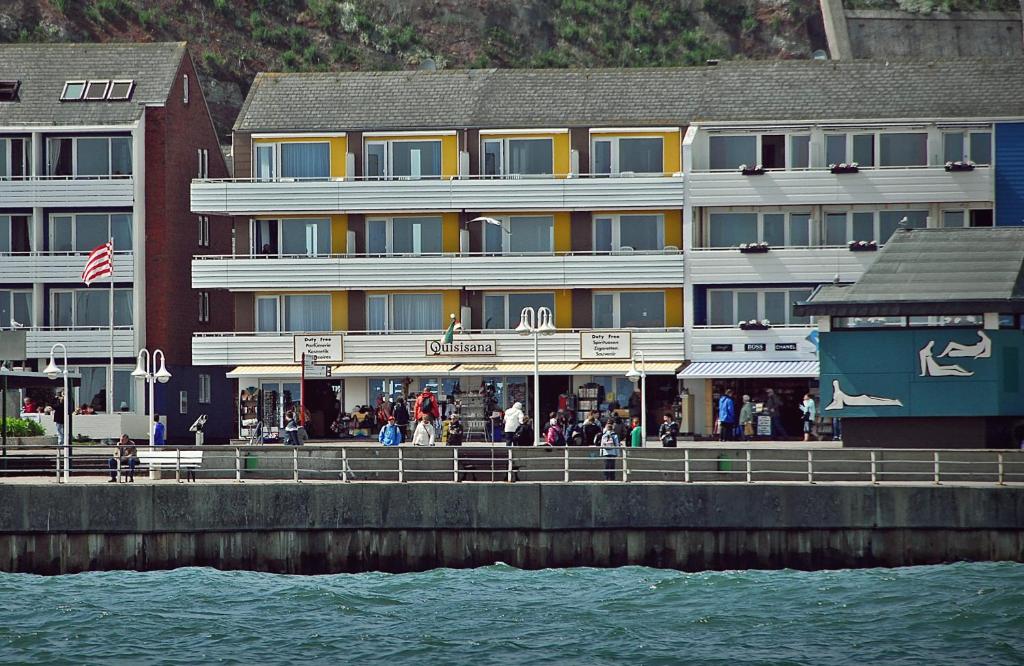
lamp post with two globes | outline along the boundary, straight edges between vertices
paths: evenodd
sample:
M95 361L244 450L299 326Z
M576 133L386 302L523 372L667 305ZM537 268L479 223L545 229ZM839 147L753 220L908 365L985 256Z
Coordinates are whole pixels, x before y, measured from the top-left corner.
M143 348L139 352L137 358L137 367L130 375L137 379L145 379L148 384L148 398L149 404L148 433L149 447L154 446L154 424L156 413L154 400L155 386L157 382L165 384L171 379L172 375L166 369L164 352L157 348L151 355L148 349ZM160 359L159 368L155 372L157 355Z
M533 402L534 434L535 444L540 438L541 433L539 387L539 335L553 335L557 330L553 322L553 315L552 310L546 307L535 308L527 306L522 310L520 323L514 331L523 336L533 335L534 341L534 398Z
M61 453L63 453L64 464L63 469L63 479L67 482L70 478L70 454L69 439L71 435L69 425L69 384L67 347L62 343L55 343L50 351L49 363L43 372L49 379L56 380L58 376L63 376L63 398L62 402L63 418L62 434L57 457L57 472L61 473ZM63 368L58 367L55 361L55 352L59 346L63 352Z
M638 350L633 353L631 361L631 369L626 373L626 377L636 386L639 385L639 389L641 394L641 429L642 433L641 446L647 441L647 420L646 397L646 368L643 350ZM636 362L638 357L640 361L640 368L638 371Z

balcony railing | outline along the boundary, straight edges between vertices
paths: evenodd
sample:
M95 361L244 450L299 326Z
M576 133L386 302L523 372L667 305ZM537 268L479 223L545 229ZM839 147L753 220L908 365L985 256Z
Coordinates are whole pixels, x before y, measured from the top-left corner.
M0 179L0 208L17 207L77 206L81 207L130 206L134 201L134 176L122 176L92 177L38 176Z
M846 204L927 203L990 201L994 199L994 178L992 168L979 168L970 172L948 172L941 166L936 167L863 169L857 174L834 174L827 170L769 171L759 176L745 176L736 171L720 172L692 172L687 174L686 193L692 206L738 206Z
M308 290L347 288L352 289L421 289L425 287L443 289L559 288L640 287L683 287L684 258L680 250L669 250L646 252L489 255L479 253L384 256L380 255L276 256L257 255L237 256L195 256L192 263L192 286L196 289L262 290L267 289ZM396 269L404 275L416 275L414 280L396 279Z
M462 177L451 179L390 180L374 179L246 179L194 180L191 189L192 212L207 214L316 213L347 212L457 211L462 210L493 211L656 209L680 209L683 204L683 175L675 174L668 176L628 176L581 178L528 177L524 178Z
M68 357L81 358L110 358L110 327L34 327L26 329L27 356L43 358L48 356L53 345L59 342L67 345ZM135 347L133 326L114 326L114 355L118 357L134 357L137 351Z
M694 326L687 333L687 359L708 361L763 360L817 360L817 348L807 337L815 327L808 325L790 326L774 325L765 330L743 330L736 326Z
M508 331L475 331L459 334L455 341L496 340L496 354L486 356L426 357L426 344L441 339L439 331L382 333L362 332L335 332L342 336L344 363L365 364L409 363L487 363L533 363L533 338ZM301 333L268 333L226 332L192 335L192 357L194 365L232 365L253 364L258 365L293 364L293 336ZM684 334L681 328L631 329L632 350L643 350L646 361L682 361L684 357ZM567 330L539 338L539 355L542 362L581 362L581 330Z
M57 284L82 283L81 274L86 262L88 253L70 252L68 253L0 253L0 264L4 268L0 273L0 284L9 283L44 282ZM132 252L115 252L113 261L114 269L114 281L119 282L132 282L134 278L134 256Z
M686 271L691 282L709 284L734 283L751 283L832 282L837 275L842 282L855 282L877 257L877 252L851 252L847 246L819 246L815 247L774 247L764 253L741 253L737 248L697 248L688 253Z

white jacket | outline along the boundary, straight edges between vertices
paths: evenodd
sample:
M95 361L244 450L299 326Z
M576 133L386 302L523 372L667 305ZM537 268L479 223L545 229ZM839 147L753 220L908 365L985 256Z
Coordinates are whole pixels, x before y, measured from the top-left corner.
M421 421L417 423L412 440L413 445L420 446L435 446L436 429L431 424Z
M519 402L515 402L513 406L506 411L504 417L504 432L515 432L524 421L525 415L522 409L522 404Z

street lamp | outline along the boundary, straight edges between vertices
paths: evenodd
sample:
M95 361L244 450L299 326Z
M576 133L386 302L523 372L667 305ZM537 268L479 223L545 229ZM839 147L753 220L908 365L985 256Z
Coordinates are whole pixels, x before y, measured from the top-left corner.
M535 444L539 440L540 434L539 368L539 335L552 335L557 331L553 323L553 314L550 308L542 307L535 309L529 306L522 310L520 323L514 331L523 336L533 335L534 341L534 421Z
M164 352L157 348L151 355L148 349L143 348L139 352L137 358L137 367L130 375L135 378L145 379L149 386L148 390L149 408L148 438L150 447L154 447L154 418L156 414L154 400L155 386L157 382L166 383L170 380L172 375L166 369ZM158 354L160 359L159 369L154 372Z
M646 383L646 368L644 354L642 350L638 350L633 353L631 361L631 368L626 374L626 378L630 380L635 386L639 383L639 387L641 395L641 426L642 436L641 445L646 444L647 434ZM640 371L637 370L636 360L639 356L640 363Z
M68 410L69 390L67 347L62 343L55 343L51 348L49 362L43 373L51 380L56 380L58 376L63 376L63 399L62 403L63 417L62 436L59 444L63 449L64 462L63 477L66 482L70 479L70 475L69 418ZM63 368L59 368L55 361L55 352L59 346L63 350ZM57 462L59 472L60 466L60 451L58 451Z

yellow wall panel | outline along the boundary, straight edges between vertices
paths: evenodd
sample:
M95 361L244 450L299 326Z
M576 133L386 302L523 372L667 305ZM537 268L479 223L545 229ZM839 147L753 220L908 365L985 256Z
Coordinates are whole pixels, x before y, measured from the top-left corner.
M343 136L323 137L309 136L307 137L261 138L253 140L253 144L279 143L319 142L324 141L330 143L330 174L332 178L344 178L346 174L347 137Z
M555 316L555 324L557 328L572 329L572 290L556 290L554 294Z
M460 230L458 213L444 213L442 216L442 251L449 253L455 253L459 251L459 234Z
M481 135L481 141L488 139L534 139L543 138L552 140L553 161L552 166L555 176L563 178L567 176L570 170L570 158L571 150L569 132L559 133L541 133L515 134L487 133Z
M458 290L447 290L443 292L443 313L442 326L446 329L450 322L450 315L455 314L458 320L461 316L461 292Z
M440 136L436 135L425 134L421 135L391 135L366 137L365 141L369 142L388 141L422 141L441 140L441 171L443 177L450 178L458 175L458 137L454 134Z
M571 212L556 212L554 215L554 249L556 253L566 253L572 251L571 242Z
M661 137L663 141L663 168L665 174L679 173L682 169L681 156L681 131L665 132L624 132L611 130L606 132L592 133L592 137L623 137L628 138Z
M680 249L683 247L682 228L681 215L682 211L678 210L667 210L663 212L665 224L664 241L666 246L673 246Z
M332 293L332 330L339 331L346 331L349 329L348 316L348 291L336 291Z
M683 320L683 290L680 288L671 288L665 290L665 319L666 327L681 327L684 325Z
M334 254L343 254L346 252L347 238L347 215L331 215L331 252Z

